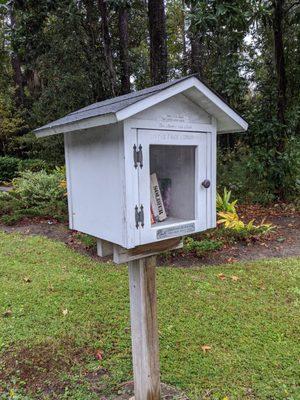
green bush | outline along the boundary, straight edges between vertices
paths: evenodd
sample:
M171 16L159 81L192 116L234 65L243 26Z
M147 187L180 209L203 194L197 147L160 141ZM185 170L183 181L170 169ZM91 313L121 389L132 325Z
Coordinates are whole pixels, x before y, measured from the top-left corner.
M97 243L96 238L87 234L77 233L76 235L76 239L80 241L87 249L96 249Z
M217 212L230 212L234 213L236 212L236 208L235 207L237 203L237 200L234 200L230 201L231 197L231 191L228 191L225 187L224 190L222 197L218 192L217 195L216 204L216 208Z
M293 201L300 197L300 139L296 137L291 137L287 140L285 153L278 157L275 163L273 153L277 151L272 147L268 149L258 146L255 147L243 144L237 145L234 150L228 151L219 151L218 158L218 191L222 192L225 187L231 191L234 197L239 198L240 203L250 202L266 205L278 199L279 195L276 188L276 182L284 180L283 193L286 200Z
M5 157L0 157L0 181L11 181L13 178L17 176L19 165L20 160L19 159L14 157L4 156Z
M37 159L27 159L25 160L20 160L19 165L18 171L21 172L27 171L36 172L44 170L50 173L52 168L43 160Z
M223 247L223 241L220 240L206 239L201 240L201 241L193 239L192 237L188 237L185 239L184 246L184 251L187 253L193 253L198 257L202 257L208 253L208 252L218 250Z
M64 170L58 169L49 174L44 171L35 172L27 171L21 173L19 178L13 179L13 191L0 194L0 208L2 216L2 222L7 223L13 223L27 216L53 217L59 220L65 220L67 216L67 200L64 182L65 182Z

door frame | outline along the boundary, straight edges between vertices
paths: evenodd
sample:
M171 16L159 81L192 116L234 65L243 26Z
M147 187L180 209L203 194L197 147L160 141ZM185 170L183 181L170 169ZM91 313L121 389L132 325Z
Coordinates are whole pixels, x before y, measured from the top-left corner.
M138 147L141 144L143 148L143 168L137 168L138 182L138 197L139 205L143 204L144 208L144 227L139 227L139 244L146 244L169 238L206 230L208 226L208 220L209 203L211 198L212 186L208 189L203 188L201 182L205 179L212 179L211 172L212 172L211 145L212 131L199 131L195 132L185 131L165 130L136 128L137 142ZM161 226L151 226L150 219L150 194L150 164L149 149L150 145L165 145L196 146L195 161L195 219ZM174 233L169 228L177 228ZM166 238L163 234L170 235ZM201 196L204 202L200 200Z

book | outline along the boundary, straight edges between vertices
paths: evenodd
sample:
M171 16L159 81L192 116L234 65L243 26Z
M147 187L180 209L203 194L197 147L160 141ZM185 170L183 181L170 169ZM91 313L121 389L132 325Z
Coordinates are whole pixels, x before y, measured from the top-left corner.
M150 206L150 213L151 225L155 224L156 220L155 222L155 219L153 211L152 206Z
M156 222L160 222L164 221L167 217L162 196L157 177L156 173L154 173L150 175L150 186L151 192L150 190L151 198L151 206L154 217L154 221Z
M161 192L164 206L167 217L170 215L171 205L171 183L172 183L170 178L161 178L163 179L159 179L159 185Z

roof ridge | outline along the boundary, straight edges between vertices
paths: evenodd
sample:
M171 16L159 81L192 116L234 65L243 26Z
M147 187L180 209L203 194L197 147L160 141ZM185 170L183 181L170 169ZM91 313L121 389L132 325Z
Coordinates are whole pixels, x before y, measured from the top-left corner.
M197 74L193 74L188 76L176 79L172 81L166 82L136 91L133 91L127 94L115 97L98 102L92 104L84 107L76 111L74 111L66 115L74 115L79 114L87 109L90 110L94 110L108 105L116 104L127 99L126 97L132 98L133 97L149 96L154 93L161 90L165 87L169 87L179 82L194 76ZM109 100L113 100L110 103ZM91 106L95 105L95 107Z
M117 96L117 97L101 101L93 104L89 106L84 107L79 110L73 112L68 114L69 115L73 115L78 114L85 111L86 108L88 108L88 110L95 110L95 109L104 107L108 105L116 104L125 100L128 100L125 98L124 100L125 94L124 97L123 96ZM138 98L139 97L145 96L148 94L150 95L155 92L159 90L157 88L157 90L149 92L150 93L144 94L140 94L132 97ZM112 100L114 99L117 101L113 101L107 104L102 104L104 103L108 100ZM138 93L140 91L129 93L130 94ZM96 107L90 107L93 105L95 105L95 106ZM96 104L97 104L98 104L97 107Z

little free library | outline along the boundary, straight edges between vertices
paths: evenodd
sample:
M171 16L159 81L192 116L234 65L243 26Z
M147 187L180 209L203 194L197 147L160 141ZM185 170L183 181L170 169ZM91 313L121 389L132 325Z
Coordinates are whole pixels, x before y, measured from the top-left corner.
M135 396L135 400L156 400L160 398L159 357L156 313L155 254L182 246L182 236L211 228L216 225L216 136L220 133L245 132L248 127L248 123L213 90L194 75L90 105L35 130L35 134L40 137L64 133L70 228L89 234L97 238L97 247L99 256L113 255L114 263L128 263L130 284L131 327Z

